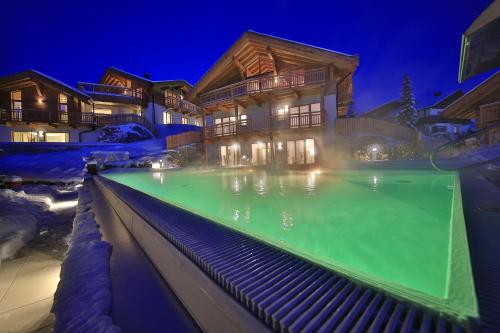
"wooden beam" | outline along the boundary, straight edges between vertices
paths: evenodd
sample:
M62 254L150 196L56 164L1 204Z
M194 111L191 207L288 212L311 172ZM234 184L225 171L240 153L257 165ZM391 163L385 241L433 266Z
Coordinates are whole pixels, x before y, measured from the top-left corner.
M247 70L246 69L240 61L234 56L233 57L233 62L235 63L239 70L240 74L242 78L242 79L246 79L246 74Z
M274 75L277 75L278 73L277 65L277 61L270 47L268 46L267 46L266 50L269 58L272 62L273 66L273 71Z
M250 95L248 96L251 101L253 102L259 107L261 106L261 102L254 96Z

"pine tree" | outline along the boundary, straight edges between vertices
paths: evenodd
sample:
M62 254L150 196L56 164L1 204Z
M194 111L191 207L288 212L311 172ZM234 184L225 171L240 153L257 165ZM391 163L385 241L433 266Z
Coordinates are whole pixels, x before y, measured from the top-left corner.
M405 75L403 81L401 92L401 107L398 116L398 120L401 125L406 126L412 128L416 128L417 116L417 112L415 106L415 99L412 91L411 82L408 76L409 75Z

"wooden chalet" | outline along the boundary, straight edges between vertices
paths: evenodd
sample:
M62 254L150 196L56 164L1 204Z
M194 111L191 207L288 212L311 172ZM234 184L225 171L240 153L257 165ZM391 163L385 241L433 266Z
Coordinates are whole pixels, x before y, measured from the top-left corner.
M247 30L204 75L185 98L201 107L204 129L203 135L208 162L229 166L242 164L261 165L275 163L307 165L318 163L322 149L329 142L328 136L333 134L334 122L336 118L345 116L352 97L352 78L358 64L358 57L263 34Z

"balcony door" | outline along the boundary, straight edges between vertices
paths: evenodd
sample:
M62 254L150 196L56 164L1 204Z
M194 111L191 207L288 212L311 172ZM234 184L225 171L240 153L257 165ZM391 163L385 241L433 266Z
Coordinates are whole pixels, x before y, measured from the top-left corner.
M287 141L287 163L290 165L294 165L315 164L315 157L316 153L315 148L315 141L312 139L306 139L304 140L297 140Z
M232 145L224 145L220 146L220 156L221 166L228 167L236 166L239 165L240 157L240 149L239 145L234 144Z
M265 143L260 142L262 143L256 143L252 144L252 155L251 164L254 165L266 165L271 163L271 145L269 142Z
M19 90L15 91L11 91L11 119L14 121L22 121L22 92Z

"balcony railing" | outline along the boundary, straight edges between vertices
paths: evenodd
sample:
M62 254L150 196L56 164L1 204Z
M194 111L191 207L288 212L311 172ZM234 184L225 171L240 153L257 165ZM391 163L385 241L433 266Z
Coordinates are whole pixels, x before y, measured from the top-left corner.
M318 111L319 112L310 112L302 114L283 116L276 116L259 119L241 119L237 121L214 125L205 127L203 135L205 139L211 139L221 137L232 136L238 134L257 132L268 132L274 130L287 130L302 129L319 128L324 125L325 118L322 112Z
M232 99L262 92L320 84L325 82L326 74L325 69L321 68L320 69L306 70L300 70L292 71L276 75L267 75L249 79L214 90L200 96L202 106L208 105L232 100Z
M165 107L172 108L180 111L183 113L189 114L193 116L201 116L201 110L198 106L183 99L181 95L171 92L165 96Z
M21 122L30 123L34 122L49 123L61 123L65 124L70 122L70 114L66 112L56 111L41 110L31 109L13 109L11 110L0 110L0 122Z
M143 95L143 92L141 88L132 88L120 86L99 84L83 82L78 82L77 86L81 90L87 93L94 94L101 94L113 96L117 95L121 97L122 96L133 98L142 99Z
M136 123L148 129L152 132L154 131L154 126L144 117L134 114L118 114L114 115L94 113L65 112L41 110L33 110L24 109L20 110L0 110L0 122L4 123L9 122L39 123L56 124L68 124L72 126L79 126L83 125L99 127L110 125L120 125L130 123Z

